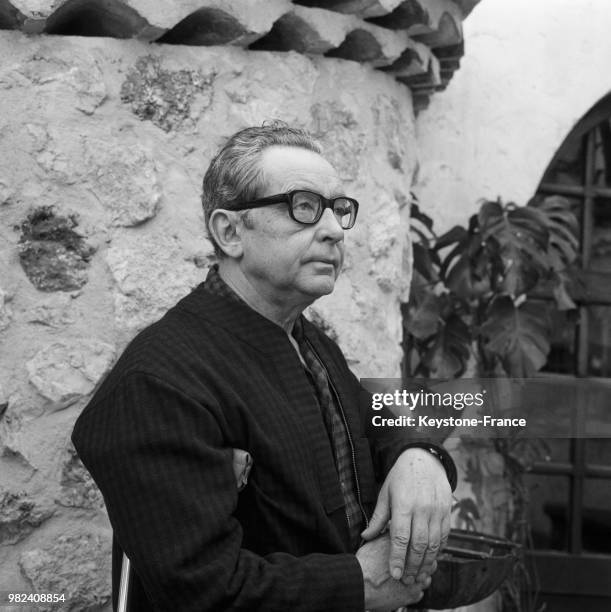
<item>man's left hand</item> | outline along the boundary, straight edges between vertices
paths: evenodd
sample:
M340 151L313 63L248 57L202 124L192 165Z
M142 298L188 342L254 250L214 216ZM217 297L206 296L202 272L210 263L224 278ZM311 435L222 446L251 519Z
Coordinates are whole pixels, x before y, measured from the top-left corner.
M366 541L378 536L386 527L390 519L390 540L389 570L394 579L402 579L405 584L412 584L420 571L429 572L440 550L445 547L450 528L450 515L452 500L451 488L444 468L438 458L423 448L408 448L398 458L388 474L381 488L369 526L361 534Z

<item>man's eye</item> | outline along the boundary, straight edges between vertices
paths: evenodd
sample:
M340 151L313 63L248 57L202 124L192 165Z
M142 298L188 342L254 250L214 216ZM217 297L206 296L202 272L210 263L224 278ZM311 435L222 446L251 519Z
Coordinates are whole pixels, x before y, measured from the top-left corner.
M312 201L304 200L302 201L298 201L294 202L293 207L294 210L308 211L317 209L317 204Z
M340 202L342 201L334 203L334 210L335 214L339 216L348 215L351 213L351 206L349 202Z

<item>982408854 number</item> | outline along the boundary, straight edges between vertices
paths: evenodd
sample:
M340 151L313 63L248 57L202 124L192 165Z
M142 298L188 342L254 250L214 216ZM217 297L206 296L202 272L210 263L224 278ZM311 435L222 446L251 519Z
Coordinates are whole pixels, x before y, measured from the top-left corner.
M0 599L0 603L16 604L49 603L58 603L67 601L64 593L44 593L10 592L4 591Z

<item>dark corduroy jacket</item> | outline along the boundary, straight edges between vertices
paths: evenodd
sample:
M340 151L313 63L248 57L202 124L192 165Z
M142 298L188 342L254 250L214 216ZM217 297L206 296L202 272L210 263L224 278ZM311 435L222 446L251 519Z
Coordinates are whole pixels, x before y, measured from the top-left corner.
M132 562L143 609L191 612L242 610L272 612L334 610L363 612L363 582L360 566L349 546L343 499L329 441L312 386L285 331L246 306L211 294L201 285L132 341L76 422L72 438L80 457L102 491L117 541ZM306 321L304 333L325 365L346 416L354 448L360 496L366 514L372 511L380 481L405 445L406 439L371 426L370 399L350 371L337 345ZM232 464L232 448L246 449L255 460L247 487L238 495Z

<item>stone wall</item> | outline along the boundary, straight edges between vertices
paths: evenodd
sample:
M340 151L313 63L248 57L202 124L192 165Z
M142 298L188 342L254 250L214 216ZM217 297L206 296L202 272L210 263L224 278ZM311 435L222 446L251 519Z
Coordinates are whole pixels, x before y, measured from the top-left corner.
M0 33L0 344L0 589L64 592L72 603L61 609L83 610L109 606L110 531L100 495L75 456L69 440L72 425L96 384L132 336L203 279L213 257L205 236L199 199L201 179L213 152L236 129L277 117L313 130L346 182L346 192L362 201L362 213L356 227L347 234L347 263L334 295L318 302L311 314L339 339L357 375L392 376L399 374L401 325L399 302L408 289L410 258L406 235L409 193L416 161L412 95L405 85L370 66L337 58L309 57L296 53L254 52L232 47L153 46L141 41L62 36L27 36L19 32Z

